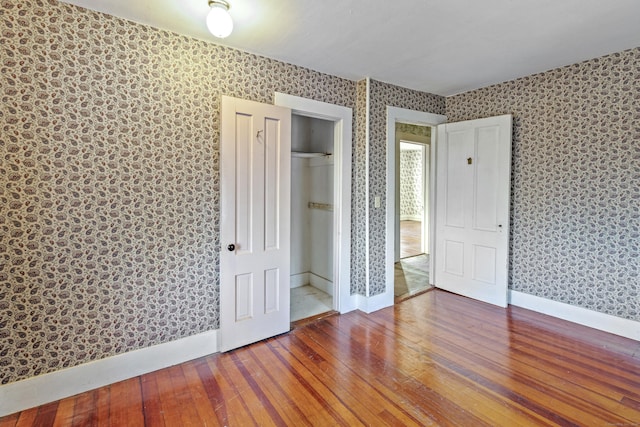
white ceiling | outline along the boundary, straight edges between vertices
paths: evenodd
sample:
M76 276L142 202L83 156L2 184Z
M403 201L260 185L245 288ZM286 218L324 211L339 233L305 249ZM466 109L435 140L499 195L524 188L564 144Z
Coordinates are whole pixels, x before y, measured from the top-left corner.
M63 0L66 2L175 32L354 80L367 77L401 86L447 96L635 47L640 46L640 0L237 0L229 0L235 27L231 36L223 40L214 38L206 31L205 20L208 9L207 0Z

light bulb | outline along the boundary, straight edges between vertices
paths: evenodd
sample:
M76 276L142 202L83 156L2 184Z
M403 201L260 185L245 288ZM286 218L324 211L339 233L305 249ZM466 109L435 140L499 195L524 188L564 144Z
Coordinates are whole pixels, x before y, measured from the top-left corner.
M211 8L206 19L206 24L209 31L216 37L221 38L225 38L230 35L233 29L233 21L225 5L211 2Z

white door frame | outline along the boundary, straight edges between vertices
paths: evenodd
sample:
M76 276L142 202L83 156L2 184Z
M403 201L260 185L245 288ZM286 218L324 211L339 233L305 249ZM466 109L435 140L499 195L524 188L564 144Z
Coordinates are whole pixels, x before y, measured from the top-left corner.
M393 305L395 248L396 220L396 144L395 140L396 128L396 122L406 123L434 127L447 121L447 116L395 107L387 106L387 157L386 238L385 277L387 300L391 302L387 305ZM429 217L433 220L435 209L435 154L437 133L434 128L431 133L430 155L431 159L429 186ZM434 281L433 267L435 234L434 229L435 221L431 220L429 224L430 284Z
M430 149L431 144L423 144L422 151L422 183L423 193L422 195L423 207L421 241L421 251L424 253L430 254L431 249L430 238L430 225L433 220L429 215L430 199L430 187L431 155Z
M347 107L327 103L277 92L275 92L274 104L290 108L294 114L326 120L334 122L334 224L333 255L334 275L333 279L334 293L334 310L343 313L355 310L357 302L357 297L351 295L350 282L351 264L351 191L352 127L352 109Z

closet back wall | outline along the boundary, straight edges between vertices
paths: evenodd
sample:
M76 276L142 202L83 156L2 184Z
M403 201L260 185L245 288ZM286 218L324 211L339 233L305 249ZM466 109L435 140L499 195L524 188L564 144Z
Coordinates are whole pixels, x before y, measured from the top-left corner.
M292 162L291 269L291 276L307 273L311 273L333 282L333 212L309 208L309 202L333 204L333 168L332 157L303 158L292 156ZM334 153L334 123L326 120L293 115L292 120L292 151L306 153ZM292 285L309 284L308 280L301 280L292 280Z
M219 164L219 103L221 94L270 103L276 91L355 108L355 82L350 81L178 35L51 0L2 1L1 66L0 158L0 383L5 384L55 370L219 328Z

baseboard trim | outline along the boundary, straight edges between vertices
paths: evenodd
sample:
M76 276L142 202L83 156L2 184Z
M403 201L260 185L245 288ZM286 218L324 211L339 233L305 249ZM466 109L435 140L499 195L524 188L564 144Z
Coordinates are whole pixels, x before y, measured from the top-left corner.
M368 314L393 305L394 303L394 297L393 292L387 292L373 296L367 297L358 295L358 309Z
M80 393L141 375L218 352L218 329L196 335L114 356L8 384L0 387L0 417L75 395Z
M304 286L306 285L310 285L332 296L333 296L334 292L334 287L332 282L326 279L311 272L305 272L290 276L290 287L291 289Z
M579 324L628 338L640 341L640 322L614 316L563 303L516 291L510 291L510 303L513 305L573 322Z
M314 287L332 296L334 295L334 287L332 282L324 278L313 273L309 273L309 284Z
M305 273L301 273L295 274L290 276L290 288L295 288L300 287L306 285L310 283L309 273L307 272L303 272Z

